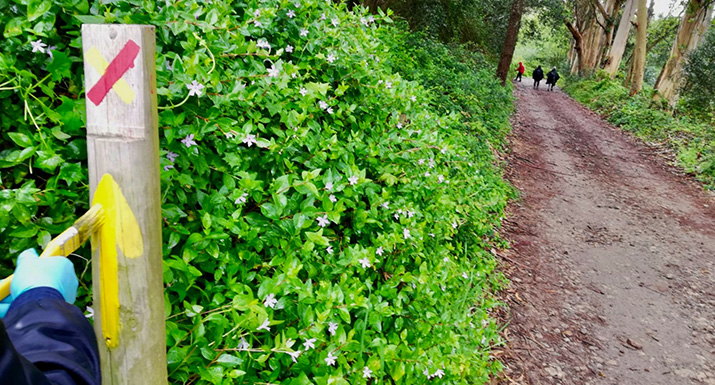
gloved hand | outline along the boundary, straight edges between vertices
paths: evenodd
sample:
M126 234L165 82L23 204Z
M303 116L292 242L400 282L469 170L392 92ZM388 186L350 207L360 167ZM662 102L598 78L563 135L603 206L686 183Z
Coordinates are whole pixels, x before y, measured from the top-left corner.
M22 293L31 289L41 287L48 287L53 288L59 291L68 303L73 304L77 296L78 283L72 262L67 257L49 257L39 258L37 252L33 249L27 249L20 254L17 261L17 265L11 285L11 298L18 298Z

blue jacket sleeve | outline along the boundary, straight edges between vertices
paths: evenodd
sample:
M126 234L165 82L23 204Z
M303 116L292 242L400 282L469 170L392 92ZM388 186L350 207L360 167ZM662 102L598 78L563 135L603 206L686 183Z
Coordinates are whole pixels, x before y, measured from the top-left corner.
M22 294L14 300L4 319L5 328L0 321L0 384L21 385L101 385L99 356L95 334L92 327L78 308L65 302L61 294L54 289L42 287L30 290Z

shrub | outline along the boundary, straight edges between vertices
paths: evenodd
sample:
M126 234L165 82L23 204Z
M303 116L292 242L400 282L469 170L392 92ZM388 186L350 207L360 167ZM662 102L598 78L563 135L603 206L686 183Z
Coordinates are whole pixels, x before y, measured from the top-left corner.
M440 383L483 383L501 367L488 353L499 340L497 326L487 313L498 304L489 292L502 284L489 250L510 190L494 168L488 138L498 144L505 131L510 99L496 90L493 81L479 86L481 98L468 95L474 78L459 78L443 90L456 93L452 106L466 106L476 116L461 116L453 108L437 109L443 96L431 97L419 83L403 79L387 62L404 71L404 60L389 53L390 35L403 33L389 26L389 15L374 16L317 0L214 1L146 2L18 1L0 3L0 24L6 37L0 44L0 66L2 135L0 235L5 274L11 269L11 258L26 247L42 246L88 207L79 26L80 22L147 23L157 26L157 78L161 109L160 122L164 271L169 369L172 383L215 383L343 384L376 381L411 384L439 378ZM188 96L187 84L204 86L198 95ZM483 109L486 104L500 113L493 121ZM464 75L470 64L453 64Z

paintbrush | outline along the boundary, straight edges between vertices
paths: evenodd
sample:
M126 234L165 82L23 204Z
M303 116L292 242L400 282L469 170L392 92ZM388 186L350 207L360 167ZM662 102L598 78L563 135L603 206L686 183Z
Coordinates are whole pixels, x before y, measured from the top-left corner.
M45 248L40 257L62 256L66 257L79 248L84 242L88 240L93 233L98 230L104 222L105 217L104 210L101 204L94 204L89 211L76 220L73 225L51 240ZM10 293L10 288L12 275L0 282L0 300L6 298Z

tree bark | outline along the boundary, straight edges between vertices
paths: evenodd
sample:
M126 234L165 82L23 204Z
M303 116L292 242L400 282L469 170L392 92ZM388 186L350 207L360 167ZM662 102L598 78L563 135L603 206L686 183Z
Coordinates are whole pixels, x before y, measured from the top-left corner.
M626 47L631 25L630 22L635 14L636 8L636 0L628 0L623 9L623 12L615 38L607 58L605 70L611 78L615 78L621 63L622 58Z
M656 83L655 88L658 92L655 96L656 100L662 98L668 101L672 105L675 103L682 78L682 73L683 62L687 54L695 49L708 28L713 9L713 3L709 0L690 0L687 6L671 51L670 57L663 68Z
M573 24L569 20L565 20L565 23L572 35L575 43L576 56L571 72L573 74L576 72L582 75L583 71L583 59L584 55L583 48L583 37Z
M645 0L638 0L637 24L638 23L637 29L636 44L634 52L634 58L633 62L630 89L630 95L632 96L640 92L642 89L645 70L647 35L648 14L647 1Z
M500 60L497 69L497 78L501 80L503 86L505 85L507 79L518 37L520 27L520 23L523 11L524 0L514 0L511 10L508 28L503 48L500 56Z

